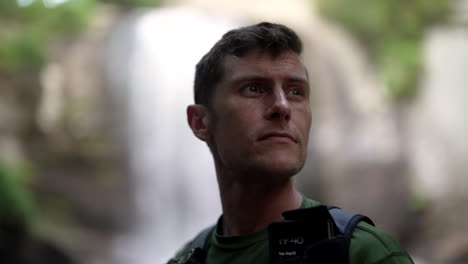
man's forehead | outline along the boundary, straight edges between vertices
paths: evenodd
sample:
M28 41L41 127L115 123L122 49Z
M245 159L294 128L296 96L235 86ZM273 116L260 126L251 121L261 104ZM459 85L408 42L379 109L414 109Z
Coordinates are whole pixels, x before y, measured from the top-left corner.
M225 57L223 64L223 79L227 81L236 81L242 79L266 78L271 77L271 75L279 76L284 75L283 77L293 80L308 82L308 75L305 67L299 55L292 51L284 51L278 54L272 54L266 51L252 50L241 56L229 55Z

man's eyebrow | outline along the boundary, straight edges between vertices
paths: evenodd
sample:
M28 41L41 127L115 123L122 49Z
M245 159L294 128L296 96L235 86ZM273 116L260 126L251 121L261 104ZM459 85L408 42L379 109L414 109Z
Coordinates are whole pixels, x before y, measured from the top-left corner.
M262 76L254 75L248 75L250 76L234 77L230 80L234 83L252 82L264 82L268 81L268 78Z
M234 77L230 80L235 83L250 82L264 82L269 81L269 78L263 76L255 75L248 75L250 76ZM291 76L293 77L288 77L287 80L289 82L295 82L300 83L309 84L309 82L307 78L305 78L298 76Z
M301 77L289 77L287 80L290 82L294 82L303 83L308 85L309 83L308 79Z

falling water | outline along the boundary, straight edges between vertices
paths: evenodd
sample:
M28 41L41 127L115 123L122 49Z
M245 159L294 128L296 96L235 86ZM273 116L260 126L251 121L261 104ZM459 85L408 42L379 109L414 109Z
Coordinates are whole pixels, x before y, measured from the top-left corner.
M110 51L110 76L119 94L118 98L125 109L121 114L126 121L130 172L134 178L136 201L136 227L130 236L120 238L116 244L116 257L118 263L163 263L174 254L176 250L200 229L213 223L221 213L219 198L211 156L207 147L193 136L186 122L186 106L193 102L192 84L195 64L227 30L238 26L238 24L225 18L211 17L194 10L186 8L165 8L156 10L140 12L132 17L117 30Z

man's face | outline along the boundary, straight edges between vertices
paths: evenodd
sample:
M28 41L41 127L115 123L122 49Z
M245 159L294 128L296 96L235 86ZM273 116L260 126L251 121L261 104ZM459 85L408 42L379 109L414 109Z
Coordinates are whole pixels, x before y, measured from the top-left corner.
M298 56L293 52L286 51L275 57L257 50L253 50L241 57L229 56L225 57L223 78L217 85L212 99L212 125L208 142L215 158L218 169L225 169L245 175L260 174L269 176L278 175L283 178L294 175L302 169L306 157L308 138L311 121L311 115L309 101L309 84L305 69Z

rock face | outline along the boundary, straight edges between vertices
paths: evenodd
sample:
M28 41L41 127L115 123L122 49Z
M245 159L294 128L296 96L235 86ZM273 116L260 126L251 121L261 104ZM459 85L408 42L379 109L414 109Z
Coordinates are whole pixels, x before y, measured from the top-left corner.
M416 251L435 263L464 263L468 261L468 229L466 225L466 219L468 215L468 199L466 190L468 189L468 143L464 139L468 133L468 120L465 114L468 110L468 74L468 28L465 24L459 23L458 19L463 17L466 21L468 1L459 1L460 5L459 12L464 12L464 16L455 13L456 20L449 24L432 29L427 35L425 42L426 70L421 83L421 93L408 111L407 122L409 141L410 159L413 191L426 201L426 210L423 215L422 222L417 232L422 236L417 236L419 241L431 241L424 246L416 246ZM461 7L464 2L465 8Z
M317 20L305 35L310 52L305 54L305 61L309 66L312 83L312 91L311 95L313 119L310 148L312 166L319 185L318 192L322 202L339 206L346 209L363 213L374 219L378 226L391 233L398 236L401 231L401 225L407 215L407 196L404 151L401 147L401 136L392 107L380 84L374 77L375 73L363 52L352 40L352 38L333 26ZM391 220L387 215L392 215Z
M12 166L24 163L31 165L31 186L36 208L36 219L31 226L31 234L27 233L21 243L25 247L17 249L24 251L25 258L40 258L42 253L61 257L58 249L70 256L78 263L89 263L107 258L108 243L116 231L125 228L129 218L125 215L129 208L129 187L121 166L122 149L115 143L113 132L114 128L109 116L110 111L102 64L105 60L106 37L115 18L116 11L106 7L97 10L97 15L87 30L71 45L68 41L52 43L48 52L49 62L40 73L26 69L0 79L1 86L0 93L0 159Z

